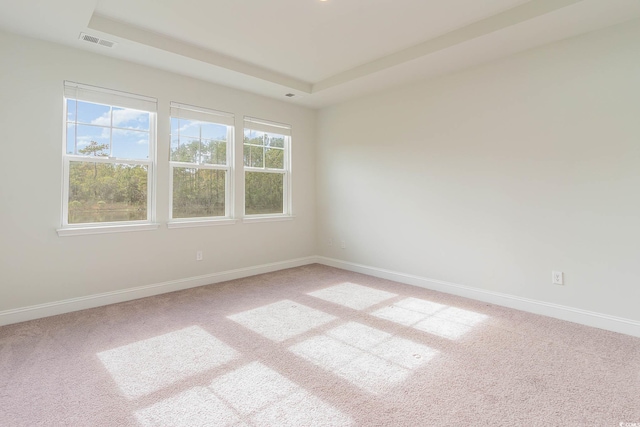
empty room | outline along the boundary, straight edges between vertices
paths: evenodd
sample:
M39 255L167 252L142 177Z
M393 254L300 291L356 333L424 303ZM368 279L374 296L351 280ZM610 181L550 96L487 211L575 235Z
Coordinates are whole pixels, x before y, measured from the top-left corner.
M4 135L0 173L0 219L4 224L0 245L0 426L171 426L640 426L640 0L24 0L0 2L0 120Z

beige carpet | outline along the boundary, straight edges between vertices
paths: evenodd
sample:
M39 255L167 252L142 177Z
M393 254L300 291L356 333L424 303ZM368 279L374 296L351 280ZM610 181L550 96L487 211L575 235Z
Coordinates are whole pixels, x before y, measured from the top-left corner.
M599 426L640 425L640 339L539 316L318 265L313 265L0 328L0 426L9 426L393 426Z

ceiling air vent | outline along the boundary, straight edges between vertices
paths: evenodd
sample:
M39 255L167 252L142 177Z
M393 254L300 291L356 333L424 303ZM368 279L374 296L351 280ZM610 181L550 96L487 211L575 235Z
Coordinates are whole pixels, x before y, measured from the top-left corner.
M99 45L110 48L116 47L117 43L112 41L107 40L94 36L84 33L80 33L79 39L90 43Z
M101 39L100 40L98 43L99 45L104 46L110 48L114 47L115 46L115 42L109 41L110 40Z

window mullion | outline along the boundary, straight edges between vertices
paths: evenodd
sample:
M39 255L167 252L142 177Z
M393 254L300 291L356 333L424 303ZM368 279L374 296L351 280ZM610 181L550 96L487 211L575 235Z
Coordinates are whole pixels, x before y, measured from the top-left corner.
M63 156L70 161L76 162L95 163L118 164L143 165L150 166L153 162L149 160L124 159L112 157L101 157L79 156L65 155L67 156Z
M78 155L77 142L78 122L78 101L76 98L75 103L75 110L74 115L75 119L74 134L74 154Z
M245 167L245 171L248 172L257 172L266 173L281 174L285 174L287 171L283 169L261 168L249 167Z
M110 150L109 151L109 157L113 157L113 106L110 106L110 127L109 132L110 136L109 145Z
M170 162L172 167L176 167L188 169L197 169L218 170L229 171L229 166L222 165L218 165L200 164L188 163Z

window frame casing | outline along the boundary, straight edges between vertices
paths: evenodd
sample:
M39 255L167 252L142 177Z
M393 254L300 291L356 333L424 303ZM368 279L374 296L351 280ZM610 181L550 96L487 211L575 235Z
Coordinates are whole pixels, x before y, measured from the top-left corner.
M181 228L197 226L218 225L232 224L236 222L234 218L234 171L235 123L235 118L234 114L218 110L171 101L169 123L173 119L195 120L213 124L226 126L226 165L201 163L181 162L171 160L171 141L169 147L169 219L167 224L169 228ZM225 216L218 216L173 218L174 172L175 167L192 169L221 170L225 171ZM175 136L170 133L170 140Z
M292 126L287 124L267 120L248 116L244 116L242 148L244 153L244 147L252 144L245 144L244 139L244 131L251 130L284 136L283 151L283 169L271 168L266 168L266 158L263 162L263 167L255 167L244 165L244 157L242 162L243 170L242 177L244 184L244 191L242 195L243 205L243 222L264 222L294 219L292 204L292 167L291 154ZM283 208L282 213L260 214L246 214L246 172L269 173L283 174Z
M149 230L158 228L156 221L157 145L157 98L68 81L64 81L63 101L62 176L62 194L61 227L57 231L59 236L67 236L89 234L98 234L116 232ZM143 220L109 221L101 222L69 223L70 167L72 162L115 164L142 165L147 166L147 199L146 208L147 218ZM78 126L77 116L74 122L68 121L68 100L72 100L111 107L111 122L109 126L99 125L95 126L110 129L112 139L113 130L130 130L113 126L113 108L121 108L142 111L149 113L149 151L147 160L123 158L67 154L68 128L67 124L74 123ZM112 141L110 141L110 150L112 150ZM94 126L89 123L81 125Z

